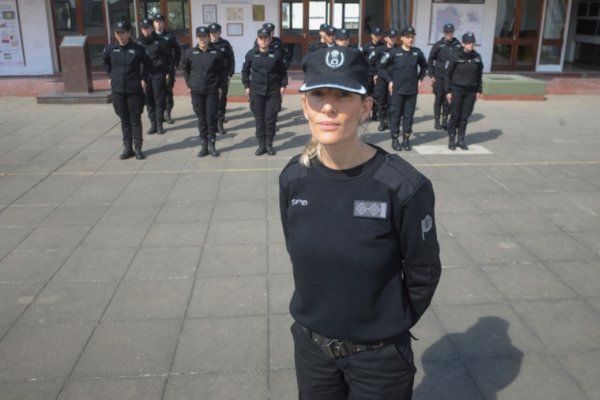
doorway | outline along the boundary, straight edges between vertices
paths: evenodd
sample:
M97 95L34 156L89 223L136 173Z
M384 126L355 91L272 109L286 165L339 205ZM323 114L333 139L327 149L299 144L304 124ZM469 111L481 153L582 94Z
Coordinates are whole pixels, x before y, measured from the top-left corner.
M492 64L492 71L534 71L536 65L543 0L507 0L498 2Z

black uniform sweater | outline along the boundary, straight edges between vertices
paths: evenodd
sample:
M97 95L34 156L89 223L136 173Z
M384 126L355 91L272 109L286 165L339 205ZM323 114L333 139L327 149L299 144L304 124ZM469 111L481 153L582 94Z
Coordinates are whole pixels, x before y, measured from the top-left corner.
M197 46L188 50L182 61L182 65L185 79L187 86L195 93L205 94L218 92L222 82L226 80L228 71L225 65L224 59L220 51L210 43L206 50L202 50Z
M467 92L473 92L482 93L482 83L483 63L480 54L474 50L468 52L463 50L457 53L447 62L445 83L445 90L448 94L454 91Z
M462 46L458 40L454 38L450 41L445 40L445 38L443 38L434 44L429 54L428 63L428 68L429 76L438 79L444 79L445 73L446 62L450 60L454 54L462 50Z
M387 82L393 82L393 94L410 95L418 94L418 82L424 79L427 69L427 61L421 50L415 47L405 50L402 46L392 48L387 54L382 55L380 61L379 76Z
M376 146L377 154L361 166L345 171L330 170L315 160L310 169L300 165L298 156L291 160L280 175L280 212L286 244L293 266L295 289L290 305L290 313L296 321L318 333L329 337L360 342L374 342L404 335L417 322L429 305L441 274L441 268L434 216L434 194L430 181L397 155L391 155Z
M130 94L142 92L141 81L147 79L152 68L152 62L146 54L144 47L130 40L125 45L121 46L118 44L108 44L104 49L102 60L104 70L109 78L112 92Z

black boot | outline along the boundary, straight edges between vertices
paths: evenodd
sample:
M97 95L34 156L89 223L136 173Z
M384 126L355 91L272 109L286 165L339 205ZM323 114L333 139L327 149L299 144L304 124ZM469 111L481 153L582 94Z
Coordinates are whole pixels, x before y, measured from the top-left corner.
M456 148L456 141L455 143L456 137L456 131L454 130L449 130L448 133L449 139L448 148L451 150L455 150Z
M410 135L410 133L403 133L403 136L402 149L406 151L411 151L412 149L409 139Z
M269 137L267 137L267 139L266 150L267 154L271 156L276 155L276 151L273 147L273 139L275 139L271 136Z
M442 128L441 124L440 123L440 116L441 115L437 114L434 117L434 129L437 130L441 130Z
M448 127L447 123L448 121L448 114L444 114L443 112L441 120L441 128L442 130L446 130Z
M174 124L174 122L171 116L171 110L166 110L165 115L165 121L169 124Z
M157 131L157 126L156 121L152 120L151 121L151 125L149 129L147 130L147 134L150 135L155 134Z
M142 142L136 142L135 145L135 156L137 160L142 160L146 158L142 151Z
M392 134L392 149L397 151L401 151L402 149L398 139L398 133L394 133L396 134Z
M216 149L215 144L216 140L214 134L209 138L208 143L208 150L211 156L214 157L218 157L221 155L220 154Z
M122 160L125 160L130 158L134 156L135 154L132 147L132 142L128 141L124 141L124 148L122 154L118 157Z
M383 119L379 121L381 122L380 123L378 127L378 131L384 131L388 129L389 127L388 123Z
M255 150L255 155L258 156L260 156L266 153L267 151L265 143L265 137L263 136L259 137L258 138L258 146L256 152Z
M158 134L164 134L166 131L164 129L162 121L161 122L160 117L158 121L157 120L157 125L156 130Z
M201 149L198 154L198 157L204 157L209 154L208 147L208 142L207 138L201 138Z
M223 125L224 124L224 120L223 119L219 119L217 122L218 128L218 132L221 134L226 134L226 131Z
M459 147L463 150L468 150L468 147L465 142L465 136L466 132L463 130L459 130L458 133L458 147Z

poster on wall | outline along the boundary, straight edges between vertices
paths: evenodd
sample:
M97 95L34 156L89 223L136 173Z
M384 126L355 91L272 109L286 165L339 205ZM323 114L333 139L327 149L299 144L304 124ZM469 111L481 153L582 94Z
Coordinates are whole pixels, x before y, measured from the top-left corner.
M432 3L432 11L430 28L429 43L432 44L439 40L443 37L443 26L449 23L453 24L455 28L454 36L460 40L463 34L467 32L473 32L477 41L481 41L483 29L484 6L483 2L479 3L435 2Z
M0 66L25 66L18 11L16 0L0 0Z

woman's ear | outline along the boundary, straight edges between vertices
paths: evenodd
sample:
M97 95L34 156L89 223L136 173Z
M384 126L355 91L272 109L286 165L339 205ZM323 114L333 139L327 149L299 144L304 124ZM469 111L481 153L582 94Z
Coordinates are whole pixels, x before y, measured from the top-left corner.
M366 117L364 120L368 119L369 114L370 115L373 105L374 102L372 96L368 96L364 98L362 103L361 118L362 120L362 117Z

